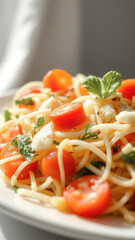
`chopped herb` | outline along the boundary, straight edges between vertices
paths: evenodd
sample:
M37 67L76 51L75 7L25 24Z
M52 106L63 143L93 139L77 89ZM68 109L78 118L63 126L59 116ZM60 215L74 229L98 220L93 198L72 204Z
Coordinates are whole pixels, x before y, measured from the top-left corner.
M98 135L96 133L92 132L88 132L89 126L90 128L90 123L88 123L85 127L85 131L84 136L81 137L77 137L81 140L85 140L91 138L95 139L94 140L98 139Z
M29 98L22 98L15 100L15 104L18 105L22 104L27 105L33 105L34 103L34 102L31 97L27 97Z
M130 153L126 154L125 154L121 156L122 160L129 164L135 164L135 151L131 151Z
M54 97L54 95L55 94L51 93L50 92L49 97Z
M105 164L105 163L101 161L92 161L91 164L97 168L99 168L106 165Z
M16 185L15 186L14 184L13 189L15 192L16 194L19 187Z
M45 119L44 121L44 117L39 117L38 119L37 117L36 123L34 127L34 132L36 135L36 130L37 128L42 126L43 124L44 126Z
M122 78L121 74L115 71L109 71L111 72L107 72L103 77L103 79L101 82L100 79L98 77L91 75L90 75L83 80L82 84L86 89L92 93L96 94L101 98L106 98L110 97L121 84L122 82Z
M17 114L14 116L18 119L19 118L19 114Z
M112 147L113 151L113 153L117 153L119 151L120 147L120 145L118 144L116 145L115 145Z
M80 171L73 176L74 179L76 179L82 176L89 175L94 175L94 173L85 167L83 167ZM100 167L105 165L104 162L100 161L92 161L91 164L97 168L101 168Z
M58 143L55 139L53 142L55 145L59 145L59 141Z
M11 114L6 108L4 111L4 117L6 122L10 120L11 120Z
M19 153L23 155L24 158L28 161L32 161L33 158L35 154L35 151L32 151L32 144L31 144L32 142L30 140L30 136L28 135L23 135L19 134L11 141L11 145L14 146L16 146L18 149Z

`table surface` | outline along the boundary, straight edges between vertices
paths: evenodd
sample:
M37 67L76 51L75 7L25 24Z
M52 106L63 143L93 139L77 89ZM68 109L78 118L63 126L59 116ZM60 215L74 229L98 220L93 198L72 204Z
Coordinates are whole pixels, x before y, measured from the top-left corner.
M10 217L1 213L0 214L0 240L22 240L26 239L35 240L56 240L73 240L73 239L53 234L47 232L31 226L18 221L13 219Z

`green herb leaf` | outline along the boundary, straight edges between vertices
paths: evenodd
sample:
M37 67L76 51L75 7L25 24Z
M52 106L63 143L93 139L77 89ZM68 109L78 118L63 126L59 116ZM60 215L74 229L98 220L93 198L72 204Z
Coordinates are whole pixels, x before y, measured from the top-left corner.
M114 154L118 152L120 148L120 145L118 143L116 146L115 144L112 148Z
M31 97L27 97L29 98L22 98L15 100L15 104L18 105L22 104L27 105L33 105L34 103Z
M94 173L85 167L83 167L80 171L73 176L74 179L76 179L82 176L89 175L94 175ZM100 161L92 161L91 164L97 168L100 168L101 166L105 166L104 162Z
M91 138L95 139L94 140L98 139L98 135L96 133L92 132L88 132L89 126L90 128L90 123L88 123L85 127L85 131L84 136L80 137L77 138L80 140L85 140Z
M91 76L85 77L87 78L83 80L82 84L86 89L92 93L96 94L97 95L101 98L106 98L110 97L121 84L122 82L122 78L121 74L115 71L110 71L103 76L103 80L101 81L95 76L89 75Z
M102 84L103 88L102 86L102 93L105 99L106 98L107 98L113 94L111 93L114 93L116 89L120 86L122 82L122 78L121 74L115 71L111 71L107 73L103 76Z
M122 160L129 164L135 164L135 151L133 151L127 154L125 154L121 156Z
M53 142L55 145L59 145L59 141L58 143L55 139Z
M4 115L5 121L7 121L11 120L11 114L6 108L4 111Z
M82 84L86 89L92 93L96 94L102 98L102 85L100 80L96 76L90 75L87 77L85 77L87 78L83 80Z
M17 191L19 187L16 185L15 186L14 184L13 189L17 194Z
M19 114L17 114L15 116L17 120L19 118Z
M19 134L11 141L11 145L14 146L16 146L18 149L19 153L23 155L24 158L28 161L32 161L33 158L35 154L35 151L32 151L32 144L31 144L32 142L30 140L30 136L26 135L23 135Z
M37 117L36 123L34 127L34 132L36 135L36 129L41 126L44 125L45 119L44 121L44 117L39 117L38 119Z

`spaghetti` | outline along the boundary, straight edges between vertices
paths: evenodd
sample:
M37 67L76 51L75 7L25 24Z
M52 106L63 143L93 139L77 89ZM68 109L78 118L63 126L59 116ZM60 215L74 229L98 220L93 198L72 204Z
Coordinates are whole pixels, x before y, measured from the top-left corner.
M106 214L122 215L123 219L131 223L135 222L135 144L135 133L134 102L135 96L129 99L123 97L120 93L115 91L108 95L109 89L105 92L102 91L98 94L89 90L84 83L85 75L78 74L77 76L67 80L65 88L58 90L58 87L61 82L56 83L58 91L54 91L55 83L52 90L50 81L51 76L50 74L46 89L45 77L43 83L39 81L28 83L18 90L13 99L13 107L7 110L10 112L10 120L4 120L0 127L0 155L1 175L5 183L13 187L17 186L17 194L36 199L59 209L68 209L68 200L63 193L69 184L80 178L83 179L83 175L97 176L96 183L99 184L108 183L111 197L111 201L101 213ZM55 160L57 159L57 163L51 165L48 171L47 159L52 155ZM55 110L55 121L58 116L58 122L63 121L60 129L56 121L54 123L53 116ZM71 123L65 127L65 121L70 122L72 118L72 127L70 127ZM98 84L104 83L105 78L99 80ZM53 77L53 81L60 81L58 77ZM79 188L74 194L78 197ZM79 106L74 115L75 106ZM55 175L52 171L60 173ZM16 104L18 99L21 104ZM34 93L33 92L29 89L34 89ZM26 90L30 90L28 94ZM32 100L29 105L29 100ZM25 156L29 154L28 158ZM68 174L68 167L70 172ZM83 114L81 109L83 108Z

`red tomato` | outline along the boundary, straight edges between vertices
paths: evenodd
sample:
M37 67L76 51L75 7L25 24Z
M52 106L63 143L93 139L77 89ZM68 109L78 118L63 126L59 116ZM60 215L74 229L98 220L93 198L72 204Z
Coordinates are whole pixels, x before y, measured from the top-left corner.
M81 124L86 120L86 115L84 111L83 104L79 102L75 103L71 103L63 105L53 110L50 114L50 116L55 128L58 130L65 130L70 129L76 127Z
M12 125L7 129L0 134L0 143L6 143L11 142L13 138L19 134L23 134L21 125L16 125L14 124Z
M41 162L41 170L42 174L44 177L48 177L50 176L55 179L60 180L60 174L58 162L58 151L57 149L53 149L49 151L45 154L45 155ZM74 159L70 153L68 151L64 150L62 155L63 159L63 163L65 172L66 179L67 178L73 175L75 171L75 163Z
M34 93L41 93L40 89L34 88L30 89L28 89L23 92L20 96L20 98L22 98L27 95Z
M26 161L26 159L22 157L22 158L15 160L13 160L13 161L2 164L2 170L7 177L10 178L12 177L17 169L22 163ZM35 173L37 170L38 165L38 161L37 161L32 163L32 162L23 169L19 175L17 179L20 180L22 180L30 178L29 173L29 171L31 171ZM17 148L12 146L8 144L6 145L8 146L4 147L4 148L1 152L1 159L2 159L16 155L18 152L17 153Z
M36 88L31 88L33 89L28 89L23 92L20 96L20 98L22 98L27 95L34 93L41 93L41 91L40 90ZM29 105L21 104L20 103L19 108L26 108L32 111L34 110L35 106L36 105L34 101L33 100L33 105Z
M51 88L51 91L54 92L67 89L67 88L73 84L72 80L72 76L67 72L63 70L59 69L52 69L54 70L50 70L43 78L43 84L44 88Z
M125 136L125 137L129 143L131 143L134 148L135 144L135 133L132 133ZM115 151L114 153L115 147L115 146L119 145L120 147L116 153L120 152L121 150L124 145L121 140L118 140L112 147L112 152L114 155Z
M118 89L117 87L117 92L121 92L123 94L124 98L126 98L132 100L132 97L135 96L135 79L128 79L123 81L122 82L122 83L120 87Z
M99 178L98 176L88 175L79 178L71 182L65 189L63 194L69 207L77 214L82 216L89 217L94 217L103 213L105 209L109 206L111 199L110 188L108 182L106 181L102 183L98 183L97 181Z

